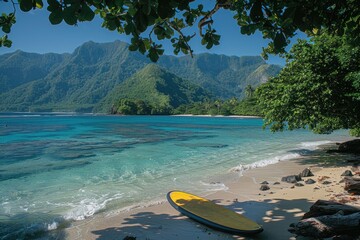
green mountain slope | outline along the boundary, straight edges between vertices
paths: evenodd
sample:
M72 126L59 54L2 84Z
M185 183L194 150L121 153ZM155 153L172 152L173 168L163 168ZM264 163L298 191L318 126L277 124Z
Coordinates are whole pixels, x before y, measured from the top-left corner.
M255 56L246 56L240 57L211 54L205 54L194 55L194 59L188 56L176 58L169 56L165 56L159 59L159 65L171 72L183 78L188 79L198 84L213 93L216 97L225 99L233 97L241 97L243 91L248 84L247 77L263 65L268 66L261 57ZM263 72L267 77L276 75L281 69L281 67L276 65L271 65L273 72L267 72L267 69ZM258 85L260 81L256 81L256 83L249 83L254 86ZM258 75L257 78L263 78L263 75Z
M108 107L118 103L120 99L142 100L148 104L154 106L175 108L182 104L187 104L193 102L201 101L207 98L214 97L202 88L167 71L155 64L148 64L148 65L136 73L125 81L114 88L110 94L101 102L97 108L100 111L109 111Z
M13 53L0 56L0 88L0 111L36 111L40 110L55 111L92 111L93 107L103 100L116 86L150 63L146 57L137 52L130 52L126 43L117 41L112 43L100 43L89 42L80 46L71 54L31 54L18 51ZM188 80L202 87L213 94L217 98L241 97L243 90L248 84L257 85L269 76L278 72L280 67L266 64L260 57L240 57L211 54L200 54L191 59L188 55L184 57L164 56L160 58L158 65L181 78Z
M144 60L145 57L138 53L134 52L129 52L125 43L117 41L113 43L101 44L90 42L84 44L78 48L54 70L49 72L46 76L37 80L25 83L0 95L3 100L0 104L0 110L21 111L26 111L29 109L67 111L80 110L91 111L93 106L106 96L113 87L127 78L137 71L141 67L147 64Z
M26 83L40 79L44 78L52 71L58 67L71 55L67 54L55 54L51 53L47 54L42 54L28 53L20 51L9 54L0 55L0 93L3 93L19 86Z
M245 89L247 85L257 86L268 81L269 77L275 76L276 75L280 72L281 68L279 66L275 65L264 64L262 65L261 65L254 71L249 74L242 83L242 89ZM240 97L241 98L247 97L245 91L242 91Z

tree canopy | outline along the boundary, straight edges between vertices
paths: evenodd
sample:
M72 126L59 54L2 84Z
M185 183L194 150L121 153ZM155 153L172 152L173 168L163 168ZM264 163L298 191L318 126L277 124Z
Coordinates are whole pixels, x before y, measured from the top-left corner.
M261 32L264 38L270 40L269 45L263 49L263 55L266 59L267 53L284 53L286 47L297 31L302 31L311 36L319 34L325 30L329 33L340 36L346 36L354 42L358 44L360 33L360 9L358 5L358 0L289 0L285 1L269 0L215 0L212 9L205 9L200 0L67 0L47 0L47 9L49 13L49 21L53 24L59 24L63 21L70 25L75 25L83 21L92 21L96 15L100 16L103 20L102 26L112 31L132 36L130 50L137 50L146 55L153 61L157 61L164 51L160 42L164 40L171 41L175 54L181 52L192 55L192 51L189 41L195 36L185 34L185 28L198 28L197 32L201 37L201 43L209 49L216 45L220 44L220 36L212 26L213 21L212 16L221 8L234 12L234 20L239 26L241 34L251 35L257 30ZM0 40L0 46L10 47L12 43L8 36L12 26L16 21L16 10L18 4L21 11L27 12L44 6L44 0L3 0L3 4L12 4L14 10L9 13L3 13L0 17L0 26L4 34Z
M325 34L321 36L315 37L310 41L302 40L295 44L287 57L288 61L280 74L258 88L256 92L259 99L259 103L264 112L265 122L265 126L270 126L271 130L276 131L280 131L287 129L308 128L317 133L329 133L337 129L351 129L350 133L355 136L360 136L360 47L350 46L344 38L338 37L333 37Z

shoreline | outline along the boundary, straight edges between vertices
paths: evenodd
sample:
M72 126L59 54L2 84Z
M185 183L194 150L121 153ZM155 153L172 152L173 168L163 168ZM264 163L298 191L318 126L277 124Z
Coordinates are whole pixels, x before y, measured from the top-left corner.
M165 199L161 203L145 207L134 208L128 211L119 211L114 214L99 213L95 216L81 221L73 222L71 226L61 230L59 234L65 239L122 239L129 235L140 239L240 239L293 239L294 235L287 231L289 224L300 220L301 216L308 211L310 206L318 199L344 201L345 196L343 188L343 184L339 184L343 172L350 169L351 163L343 165L343 160L350 155L324 153L323 149L315 151L311 154L290 160L282 161L262 167L250 169L242 172L242 176L226 182L227 189L214 192L203 196L230 209L243 214L263 226L264 232L249 238L242 236L235 236L214 230L191 220L177 212ZM296 187L292 184L282 182L281 177L298 174L306 168L310 168L314 175L315 184L306 184L302 187ZM264 191L259 190L262 181L268 181L270 190ZM329 176L332 183L328 185L323 185L320 180L324 176ZM355 197L350 203L360 205L360 197ZM280 182L280 184L274 186L274 182ZM239 173L228 173L235 175Z
M248 118L252 119L263 118L259 116L243 115L202 115L186 114L176 114L174 115L169 115L167 116L184 117L213 117L215 118L220 117L237 118Z
M202 114L204 115L186 114L181 114L161 115L129 115L115 114L86 112L60 112L56 111L58 112L0 112L2 114L10 114L21 115L19 114L31 116L52 115L56 115L73 116L77 115L82 116L80 115L89 116L122 116L120 117L127 116L165 116L184 117L212 117L216 118L219 117L240 118L252 118L250 119L257 118L262 118L261 116L243 115L210 115Z

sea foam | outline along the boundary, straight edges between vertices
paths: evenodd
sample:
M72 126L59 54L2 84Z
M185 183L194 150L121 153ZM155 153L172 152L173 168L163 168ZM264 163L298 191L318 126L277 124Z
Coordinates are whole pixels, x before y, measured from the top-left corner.
M282 156L277 156L267 159L260 160L250 164L241 164L237 166L230 169L230 172L238 172L242 173L244 171L256 168L264 167L268 165L274 164L279 162L282 161L288 160L300 157L301 155L298 153L289 153L291 154L280 155Z
M241 175L244 171L256 168L264 167L273 164L275 164L281 161L284 161L297 158L302 156L302 155L320 148L319 147L319 146L332 143L332 141L314 141L310 142L302 142L295 148L288 151L288 153L281 154L277 156L265 159L260 160L249 164L240 164L237 166L230 169L230 172L239 172Z
M83 220L106 208L106 206L108 203L117 199L121 199L123 196L123 194L115 194L114 196L110 197L106 195L103 196L99 199L84 199L79 202L81 203L75 204L71 204L73 207L69 212L65 214L64 218L67 220Z
M206 191L225 191L229 189L224 183L220 182L215 182L207 183L200 181L200 183L206 187Z
M300 147L308 150L315 150L319 148L319 146L327 144L333 143L333 141L315 141L313 142L303 142L299 144Z

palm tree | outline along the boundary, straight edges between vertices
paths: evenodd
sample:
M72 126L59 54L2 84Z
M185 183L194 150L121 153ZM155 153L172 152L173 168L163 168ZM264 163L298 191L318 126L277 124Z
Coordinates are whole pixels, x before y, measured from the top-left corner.
M246 86L245 91L246 98L252 98L253 96L253 94L255 90L252 86L252 84L251 86L250 84Z
M220 114L220 108L222 104L222 101L220 100L216 100L214 103L214 104L217 108L218 112L217 114Z
M238 103L238 99L236 97L232 97L229 101L230 105L234 106Z

